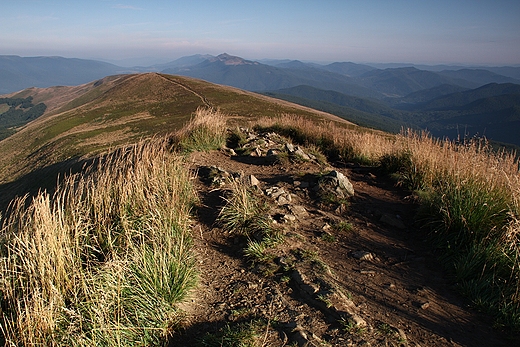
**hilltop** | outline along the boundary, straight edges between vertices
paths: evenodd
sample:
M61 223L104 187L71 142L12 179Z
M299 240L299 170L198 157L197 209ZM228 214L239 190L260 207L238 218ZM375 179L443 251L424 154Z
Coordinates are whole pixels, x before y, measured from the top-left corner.
M20 346L47 342L56 345L156 345L217 346L241 343L251 346L319 345L432 346L510 345L518 341L518 306L515 279L518 221L518 161L505 153L496 153L478 142L457 145L410 133L397 136L361 127L333 115L269 97L188 77L154 73L111 76L76 87L32 88L9 96L48 104L45 113L0 142L2 214L4 225L1 275L3 340ZM375 105L346 97L345 102L367 109ZM30 195L14 201L5 209L14 196Z

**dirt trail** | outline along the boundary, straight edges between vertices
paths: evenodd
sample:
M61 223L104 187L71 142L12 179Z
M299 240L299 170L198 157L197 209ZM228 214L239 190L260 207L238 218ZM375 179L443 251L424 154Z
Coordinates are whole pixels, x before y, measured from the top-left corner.
M290 204L279 204L270 200L271 214L282 220L287 213L297 218L279 224L284 227L285 241L278 248L274 268L250 265L243 253L244 239L225 233L216 225L215 220L223 203L222 196L228 185L210 186L202 179L196 180L202 202L194 230L195 246L200 274L200 284L183 308L186 312L188 321L185 330L173 337L170 346L196 346L202 335L255 318L262 318L269 323L262 328L260 343L266 346L512 346L519 342L506 337L490 327L491 319L471 310L463 298L456 293L452 284L435 259L424 234L414 225L414 211L416 207L410 198L374 169L352 165L335 167L310 161L269 164L261 157L232 156L222 150L208 153L194 153L191 158L192 168L200 173L214 165L229 173L241 172L244 176L253 175L260 181L259 186L264 193L274 186L285 189L292 195ZM321 206L309 194L308 182L313 175L332 169L342 172L352 182L355 192L347 207ZM292 272L281 271L285 262L291 262ZM349 228L330 228L335 225L343 225Z

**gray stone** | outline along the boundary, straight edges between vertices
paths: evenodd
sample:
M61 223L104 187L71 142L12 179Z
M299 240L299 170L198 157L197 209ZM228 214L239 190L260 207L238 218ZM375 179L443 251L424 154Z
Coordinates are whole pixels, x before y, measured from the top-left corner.
M310 160L311 158L299 147L295 147L295 150L291 153L298 156L305 160Z
M338 186L346 191L349 196L354 196L354 189L352 184L345 175L338 171L334 170L327 175L328 176L337 178L338 184Z
M288 207L290 208L288 209L292 212L291 213L300 218L302 218L308 216L308 213L304 206L298 205L292 205Z
M293 279L300 288L301 290L310 295L313 295L319 291L319 286L316 284L308 280L304 274L299 270L295 270L292 274Z
M372 253L364 251L356 251L352 253L352 257L353 257L359 260L370 261L374 260L374 256Z
M400 229L406 229L406 227L404 223L400 219L393 215L388 213L386 213L381 216L380 221L381 222L390 226Z
M257 188L260 184L260 181L253 175L249 175L247 181L250 186L257 186Z
M290 194L285 194L278 196L278 198L276 200L278 205L289 205L292 200L292 198Z

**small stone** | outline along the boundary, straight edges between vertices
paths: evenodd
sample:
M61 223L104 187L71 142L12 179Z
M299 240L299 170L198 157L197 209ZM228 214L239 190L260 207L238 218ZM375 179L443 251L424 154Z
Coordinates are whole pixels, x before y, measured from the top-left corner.
M299 270L295 270L292 274L293 279L298 285L301 289L303 291L310 295L313 295L319 291L319 286L316 284L307 280L306 276L300 271Z
M269 156L274 156L278 155L278 151L275 149L269 149L267 152L266 156L271 157Z
M298 155L300 157L305 160L310 160L310 158L300 147L296 147L294 152L293 153L294 155Z
M303 218L309 215L308 214L308 213L304 206L298 205L290 205L289 208L292 214L299 218Z
M344 176L341 172L334 170L329 174L329 176L336 177L338 180L339 186L347 192L349 196L353 196L354 194L354 189L352 184L345 175Z
M354 315L351 317L354 322L356 326L361 327L366 327L367 325L366 321L364 319L357 315Z
M381 222L390 226L400 229L406 229L406 227L404 223L398 217L388 213L386 213L381 216L380 221Z
M363 274L369 274L371 275L377 273L373 270L361 270L360 273Z
M286 194L286 191L282 188L277 187L273 187L267 190L266 189L266 194L274 199L276 199L283 194Z
M260 181L253 175L250 175L248 178L248 184L251 186L257 186L257 188L260 184Z
M296 217L293 215L287 214L282 217L282 219L286 222L292 222L296 220Z
M290 203L292 199L290 195L291 194L286 194L288 195L280 195L277 199L277 204L281 206L290 204Z
M289 143L287 143L285 144L285 148L289 153L293 153L294 151L295 150L293 145Z
M430 307L430 303L428 302L426 302L420 305L421 310L422 309L425 310L429 308Z
M374 260L374 256L372 253L364 251L357 251L352 253L352 256L357 259L366 261L370 261Z
M257 147L251 152L250 156L255 157L261 157L262 155L262 154L261 150Z

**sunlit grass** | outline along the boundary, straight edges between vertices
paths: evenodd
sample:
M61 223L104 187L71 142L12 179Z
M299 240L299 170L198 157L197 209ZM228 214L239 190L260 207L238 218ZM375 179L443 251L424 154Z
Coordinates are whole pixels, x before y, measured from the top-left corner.
M3 226L0 265L0 290L2 294L2 313L0 318L5 345L83 346L88 345L119 346L156 345L163 343L180 318L176 305L195 284L196 274L191 253L190 222L190 208L196 200L189 174L179 156L170 152L166 141L155 139L109 155L100 159L99 164L87 170L84 174L72 176L64 180L52 197L44 191L30 201L24 198L15 201Z

